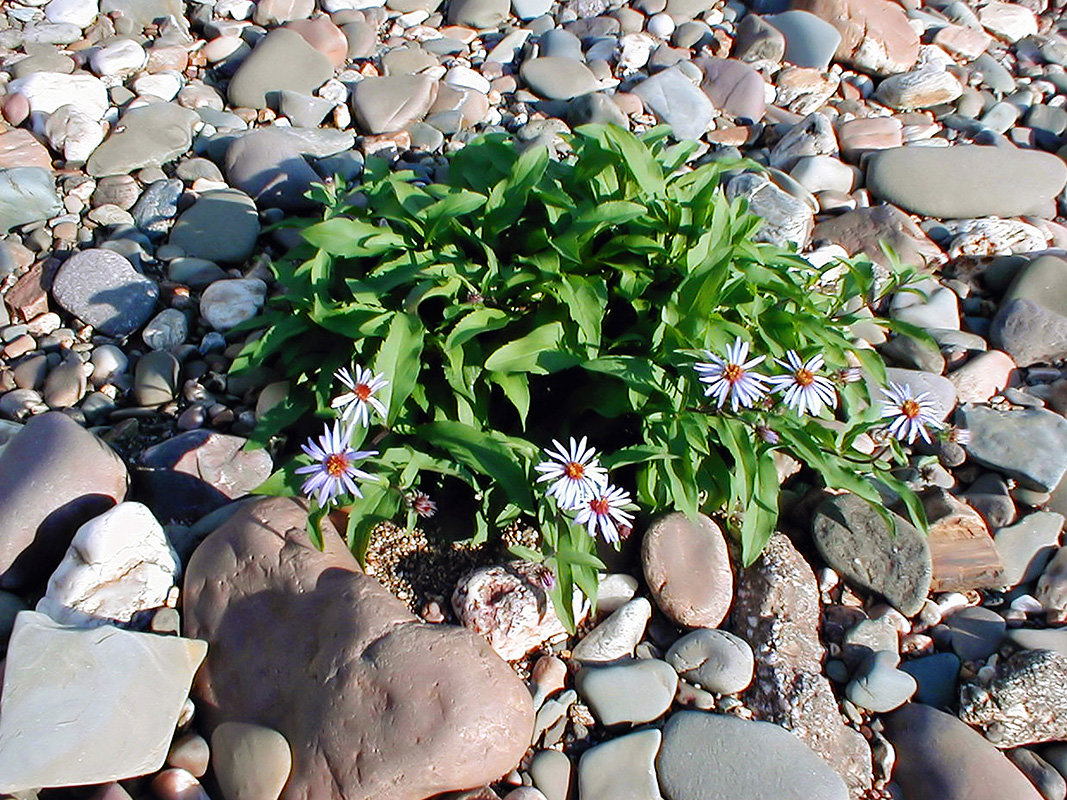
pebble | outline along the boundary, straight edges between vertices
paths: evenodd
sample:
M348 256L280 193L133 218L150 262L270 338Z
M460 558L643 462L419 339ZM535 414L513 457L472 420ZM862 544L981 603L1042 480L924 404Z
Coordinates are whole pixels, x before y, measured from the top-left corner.
M901 706L913 696L917 689L917 681L912 675L897 668L900 657L894 652L881 651L873 654L855 675L846 687L846 697L853 703L861 708L878 713L888 712Z
M572 651L572 658L583 663L602 663L633 655L638 642L643 638L647 624L652 614L652 607L648 600L642 597L638 597L622 605L579 641Z
M678 686L678 675L670 664L656 659L645 659L604 666L584 667L576 674L575 685L579 694L602 724L611 726L621 723L641 724L657 719L665 713L673 701Z
M752 681L754 670L754 659L752 648L742 639L726 631L715 629L699 629L683 636L671 645L665 656L666 661L674 667L682 678L708 691L720 694L734 694L743 691Z
M653 728L617 737L591 748L583 753L579 761L578 772L578 800L590 800L594 798L625 797L635 800L661 800L657 776L657 756L663 736L660 731Z
M957 700L956 685L960 670L960 658L952 653L938 653L906 661L899 668L914 678L917 686L914 696L914 701L944 710L954 705Z
M257 278L217 280L205 288L200 298L200 312L205 321L216 330L225 331L253 317L265 302L267 288L265 283Z
M959 610L947 618L947 624L951 634L951 643L953 651L962 661L977 661L986 659L996 651L1004 637L1006 626L1004 618L992 610L982 607L972 607Z
M292 770L292 755L290 745L280 733L264 726L240 722L223 722L211 734L211 761L214 773L226 800L277 800Z

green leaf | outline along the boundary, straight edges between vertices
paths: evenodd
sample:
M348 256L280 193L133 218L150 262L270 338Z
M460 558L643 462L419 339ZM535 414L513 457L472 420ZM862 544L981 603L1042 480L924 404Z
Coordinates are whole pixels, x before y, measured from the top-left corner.
M373 372L385 375L389 382L383 391L381 400L386 403L387 415L386 425L392 427L401 414L404 406L419 378L421 353L423 348L424 330L420 319L413 314L396 313L391 321L388 333L374 361Z
M305 240L314 246L332 255L344 257L367 257L376 256L403 245L404 239L387 228L382 228L365 221L342 217L335 217L311 226L304 230L302 234Z
M559 299L567 309L573 321L577 324L580 333L579 340L583 345L599 346L601 338L601 327L607 304L607 286L602 278L589 278L577 275L565 275L553 287Z
M518 414L523 427L525 427L531 401L528 378L524 373L502 373L498 372L492 374L490 379L503 390L505 395L515 408Z
M486 433L463 423L445 421L422 426L416 432L425 441L448 452L454 459L478 473L491 478L500 484L510 501L527 513L534 513L534 503L521 456L512 443L498 434Z
M321 526L323 519L328 512L328 507L319 507L316 502L309 512L307 518L306 527L306 531L313 546L321 552L324 548L324 543Z
M543 365L545 352L557 349L563 336L563 328L559 322L552 322L536 328L529 333L498 348L485 361L485 369L496 372L527 372L544 373L550 371Z

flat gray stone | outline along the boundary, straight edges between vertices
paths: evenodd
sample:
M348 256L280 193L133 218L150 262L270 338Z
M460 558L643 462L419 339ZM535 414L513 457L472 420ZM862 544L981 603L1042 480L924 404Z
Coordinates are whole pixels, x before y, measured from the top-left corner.
M1053 491L1067 470L1067 419L1056 413L1043 409L1031 408L1018 410L998 411L987 407L964 405L958 412L960 426L969 430L971 437L966 449L972 460L1018 480L1025 487L1044 492Z
M785 729L771 723L743 720L734 716L693 711L682 711L671 716L663 730L663 742L656 763L661 787L667 800L714 800L718 798L749 798L753 800L847 800L849 793L844 781L806 745Z
M896 750L897 758L893 776L909 800L1041 800L1041 795L1018 769L979 733L952 715L918 703L910 703L883 718L886 728L886 736Z
M579 694L603 725L613 725L621 723L639 724L657 719L667 711L673 701L678 683L678 674L670 664L656 659L645 659L603 666L583 667L576 676L575 685Z
M791 10L786 12L765 17L766 21L779 31L785 38L786 46L783 60L797 66L826 70L841 41L841 35L831 24L806 11Z
M328 58L313 47L298 32L285 28L275 28L258 42L256 46L240 65L229 84L228 97L233 106L260 109L267 107L273 95L284 89L309 95L333 75L333 67Z
M477 29L497 28L507 19L511 6L510 0L451 0L448 7L448 20L450 24L471 27Z
M18 616L8 649L0 714L0 792L8 793L37 788L95 784L152 773L162 767L195 671L206 655L207 643L199 640L126 631L107 625L90 629L66 627L37 612L23 611Z
M655 760L663 736L658 729L649 729L611 739L584 752L579 762L578 773L579 800L598 800L602 798L618 798L622 800L662 800L657 779Z
M1022 298L1013 298L1002 304L990 327L989 337L993 345L1007 352L1018 366L1024 367L1042 363L1054 363L1067 357L1067 316L1051 311L1030 299Z
M867 167L867 185L873 195L912 213L942 218L964 218L994 216L1009 217L1041 212L1067 184L1067 164L1050 153L1016 148L957 146L947 148L903 147L884 150L872 154Z
M91 248L74 254L63 263L55 277L52 292L57 303L67 311L92 326L105 335L120 337L126 336L137 330L152 316L159 293L159 287L155 282L135 270L128 259L110 250Z
M110 135L92 154L86 164L86 172L95 177L126 174L141 168L166 164L189 150L192 144L193 129L201 120L196 112L173 103L153 103L126 112Z
M599 86L597 79L585 64L573 58L557 57L541 57L525 60L520 68L520 75L534 93L549 100L565 100L597 90Z
M846 697L858 707L877 713L887 712L899 707L909 700L917 689L917 681L912 675L898 669L899 657L895 652L882 651L874 653L846 686Z
M660 122L670 125L678 139L698 139L707 131L713 117L714 107L708 96L675 66L657 73L638 84L632 91L641 98L648 110L652 111Z
M767 242L783 248L794 246L797 251L802 250L810 240L814 224L814 214L812 208L802 200L779 188L765 174L745 173L731 179L726 188L727 197L732 200L740 196L747 201L749 211L762 219L764 223L755 231L754 240L762 242Z
M751 683L754 672L754 658L751 646L741 638L724 630L714 629L699 629L681 637L668 649L665 658L685 680L708 691L723 694L732 694L743 691Z
M0 170L0 231L7 233L16 227L30 223L48 219L62 213L63 206L55 190L54 179L50 171L41 167L15 167L8 169Z
M905 616L912 616L920 610L928 593L932 576L932 561L925 537L907 521L892 514L895 531L870 503L854 495L844 494L828 498L816 510L812 524L814 541L820 553L829 565L851 582L865 589L879 593Z
M720 58L697 58L692 61L704 72L704 79L700 87L712 102L715 107L737 118L743 118L757 123L763 118L765 111L765 98L764 81L756 70L739 60Z
M1007 638L1014 644L1021 648L1039 650L1051 650L1067 657L1067 628L1032 629L1022 628L1008 630Z
M947 626L952 633L951 644L954 652L963 661L977 661L986 659L996 651L1004 637L1006 626L1004 618L990 609L977 606L962 609L951 615L947 620Z
M361 129L370 134L379 134L403 129L424 117L437 97L438 82L424 75L399 75L374 78L365 78L353 87L350 100L354 116Z
M251 196L259 208L278 208L288 211L296 211L310 209L314 204L304 196L314 182L321 182L321 178L302 156L299 149L281 129L260 128L236 139L227 150L225 161L226 176L231 185Z
M251 256L260 230L258 214L254 201L241 191L234 189L208 190L179 217L170 234L169 243L181 248L187 256L222 263L240 263Z
M1003 527L995 532L994 541L1005 567L1002 581L1005 586L1012 587L1037 580L1056 550L1065 519L1060 513L1047 511L1040 511L1029 514L1010 527Z

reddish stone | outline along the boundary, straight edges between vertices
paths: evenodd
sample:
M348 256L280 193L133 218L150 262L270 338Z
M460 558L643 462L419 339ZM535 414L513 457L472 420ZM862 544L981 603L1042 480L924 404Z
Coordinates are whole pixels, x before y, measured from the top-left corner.
M342 66L347 61L348 42L344 32L327 17L323 16L312 19L306 19L289 22L284 26L298 33L314 48L325 56L335 68Z
M27 321L49 311L47 289L45 283L45 272L41 264L36 264L15 283L5 296L5 301L17 319L21 321Z
M52 166L52 160L48 151L29 131L19 129L0 133L0 169L35 166L50 170Z
M907 71L917 62L920 38L910 25L902 7L888 0L794 0L791 8L809 11L833 25L843 37L836 53L836 59L863 71L883 76Z

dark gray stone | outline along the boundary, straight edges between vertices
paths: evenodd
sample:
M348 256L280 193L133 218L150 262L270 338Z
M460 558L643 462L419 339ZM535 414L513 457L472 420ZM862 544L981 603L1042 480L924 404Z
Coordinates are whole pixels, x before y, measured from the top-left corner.
M896 529L869 503L854 495L845 494L830 497L819 506L812 521L814 541L820 553L829 565L851 582L865 589L879 593L907 617L920 611L928 593L932 576L931 555L924 536L908 522L895 515L889 515Z
M152 316L159 293L158 284L135 270L129 260L109 250L94 248L76 253L65 261L57 273L52 288L53 297L61 307L107 336L126 337L140 328Z
M233 106L259 109L266 108L276 93L284 89L301 93L310 94L333 75L333 67L328 58L313 47L298 32L285 28L275 28L258 42L253 50L240 65L229 84L228 97Z
M169 243L181 248L187 256L223 263L242 262L251 256L260 230L260 224L255 203L244 193L234 189L207 191L178 218L170 234Z
M301 155L300 150L286 133L269 128L254 130L236 139L228 148L225 161L226 176L231 185L251 196L259 208L278 208L288 211L306 210L314 206L304 195L314 182L321 182L320 177Z
M914 677L918 687L914 697L916 702L938 708L947 708L955 704L957 697L956 685L961 663L959 657L952 653L936 653L936 654L907 661L899 668Z
M1013 526L1001 528L994 533L994 540L1005 567L1003 585L1011 587L1037 580L1055 551L1064 525L1064 516L1056 512L1038 511L1026 516Z
M979 606L961 609L947 618L947 625L951 633L951 643L953 651L962 661L980 661L986 659L996 651L1004 637L1006 626L1004 618L992 610Z
M152 240L159 240L169 231L178 213L178 203L184 189L183 181L176 179L155 181L146 188L130 210L136 226Z

